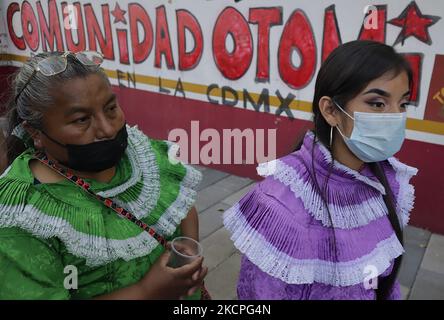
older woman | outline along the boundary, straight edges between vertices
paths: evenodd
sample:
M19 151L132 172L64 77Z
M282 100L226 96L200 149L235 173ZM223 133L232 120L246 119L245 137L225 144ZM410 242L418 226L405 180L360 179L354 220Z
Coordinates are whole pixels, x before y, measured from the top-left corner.
M185 164L169 161L169 142L149 138L136 127L128 126L108 79L99 66L102 61L101 55L93 52L69 53L39 53L20 68L13 83L14 97L9 107L8 155L10 164L0 179L0 299L86 299L90 298L129 299L175 299L185 297L199 299L201 295L199 288L207 272L201 258L183 267L174 269L167 266L169 254L165 245L172 238L182 235L198 239L197 213L193 206L201 174Z

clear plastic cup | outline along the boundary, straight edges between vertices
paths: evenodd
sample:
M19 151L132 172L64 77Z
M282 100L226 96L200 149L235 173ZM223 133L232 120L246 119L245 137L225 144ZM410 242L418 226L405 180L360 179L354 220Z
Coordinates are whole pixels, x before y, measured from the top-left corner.
M171 253L169 261L167 265L173 268L178 268L190 263L201 256L203 250L201 244L195 240L191 238L187 237L176 237L171 243Z

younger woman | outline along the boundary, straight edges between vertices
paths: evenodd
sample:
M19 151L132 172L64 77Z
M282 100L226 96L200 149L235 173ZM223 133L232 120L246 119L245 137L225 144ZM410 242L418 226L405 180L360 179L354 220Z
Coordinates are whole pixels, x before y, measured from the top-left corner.
M406 60L387 45L369 41L353 41L335 49L322 65L317 77L313 101L314 129L306 133L297 150L282 158L258 166L258 173L267 177L234 206L224 214L224 222L236 246L243 254L238 286L238 298L243 299L396 299L401 298L400 287L396 280L403 252L402 227L407 224L414 197L414 188L408 183L417 170L402 163L392 156L401 148L405 134L406 108L409 101L412 73Z

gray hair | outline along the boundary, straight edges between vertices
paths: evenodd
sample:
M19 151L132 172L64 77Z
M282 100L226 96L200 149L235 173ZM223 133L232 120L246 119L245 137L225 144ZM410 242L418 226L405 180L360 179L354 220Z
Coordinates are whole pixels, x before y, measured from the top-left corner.
M38 62L51 56L63 54L60 52L44 52L36 55L31 58L14 74L12 82L12 92L8 107L8 152L9 164L13 161L24 148L17 148L17 141L11 136L18 131L21 124L24 120L36 129L43 129L42 119L45 112L49 107L54 105L54 100L51 92L66 81L79 77L83 78L93 74L100 74L109 84L109 79L101 68L94 66L88 66L83 64L72 55L67 55L67 65L66 70L53 76L46 76L38 71L32 76L37 67ZM13 149L21 149L15 151Z

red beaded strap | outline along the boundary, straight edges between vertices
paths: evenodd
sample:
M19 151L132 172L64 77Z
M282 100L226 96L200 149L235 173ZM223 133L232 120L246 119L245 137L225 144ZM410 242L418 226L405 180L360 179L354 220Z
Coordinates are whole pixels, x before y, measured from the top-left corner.
M36 152L34 155L35 158L55 171L80 187L89 194L97 199L101 202L106 206L114 211L120 216L125 218L131 221L141 228L146 231L160 243L161 245L166 246L166 240L147 224L137 218L127 210L117 205L112 199L103 197L94 193L90 188L90 185L80 178L75 175L69 170L60 167L53 161L49 160L45 154L41 152Z

